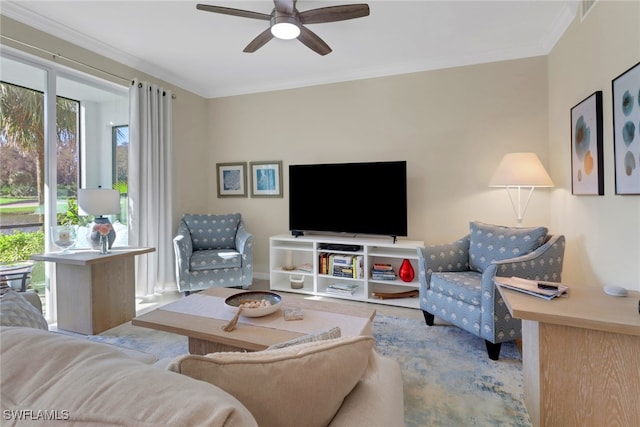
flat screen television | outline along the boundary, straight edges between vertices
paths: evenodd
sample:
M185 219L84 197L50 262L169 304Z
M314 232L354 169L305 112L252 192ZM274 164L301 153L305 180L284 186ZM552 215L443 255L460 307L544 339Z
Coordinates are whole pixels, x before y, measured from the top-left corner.
M382 162L320 164L289 165L289 226L293 235L297 236L309 232L328 232L392 236L407 236L407 192L406 161L388 161Z

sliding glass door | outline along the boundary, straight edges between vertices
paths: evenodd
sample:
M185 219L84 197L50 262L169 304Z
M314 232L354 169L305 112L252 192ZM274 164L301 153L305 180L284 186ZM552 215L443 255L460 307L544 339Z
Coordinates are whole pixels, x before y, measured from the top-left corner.
M0 269L7 270L28 262L30 254L58 250L51 242L51 227L58 224L86 225L89 219L79 215L76 199L78 188L112 187L114 180L113 172L112 127L128 125L128 88L58 69L52 64L2 52L0 68L2 94L0 117L0 255ZM36 264L31 272L30 287L40 293L48 320L55 321L55 284L46 266Z

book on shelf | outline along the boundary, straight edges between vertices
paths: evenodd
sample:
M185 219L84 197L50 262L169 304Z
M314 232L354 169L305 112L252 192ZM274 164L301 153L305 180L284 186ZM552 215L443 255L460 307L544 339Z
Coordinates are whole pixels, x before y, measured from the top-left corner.
M310 263L306 263L297 267L298 270L311 273L313 270L313 265Z
M352 265L353 261L353 256L351 255L346 255L332 254L331 257L334 266L339 265L348 265L346 266Z
M390 274L389 272L383 273L372 272L371 278L374 280L395 280L397 276L396 275L396 274L392 272Z
M332 275L336 277L353 278L354 278L354 273L352 268L346 268L334 267L334 271L333 271Z
M319 274L327 274L328 270L328 258L329 254L325 253L321 253L319 256Z
M326 289L326 293L340 295L345 295L352 296L356 292L358 288L357 284L342 283L336 282L328 285Z
M321 253L319 261L319 273L321 274L359 279L364 277L363 268L364 257L361 255L345 255L341 254Z
M374 263L372 269L378 271L393 271L393 268L391 264L383 263Z
M364 277L364 257L361 255L356 255L353 260L354 276L354 278L359 279L360 279Z
M569 288L565 285L558 282L554 282L533 280L516 277L496 277L495 281L499 286L547 300L550 300L557 297L568 296Z

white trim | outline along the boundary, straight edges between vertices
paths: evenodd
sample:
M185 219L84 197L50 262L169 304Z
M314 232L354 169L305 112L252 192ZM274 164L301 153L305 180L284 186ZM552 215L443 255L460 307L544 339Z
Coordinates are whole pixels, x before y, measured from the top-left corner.
M581 22L584 21L590 12L594 7L598 0L580 0L580 12Z

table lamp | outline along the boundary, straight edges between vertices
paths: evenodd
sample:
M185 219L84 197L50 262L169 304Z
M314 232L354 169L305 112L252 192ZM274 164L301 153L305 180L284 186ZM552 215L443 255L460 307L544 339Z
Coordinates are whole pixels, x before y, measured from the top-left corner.
M111 223L108 218L102 215L120 214L120 194L118 190L112 189L104 189L100 187L96 189L78 189L78 206L81 210L80 214L88 214L94 216L94 224L91 229L89 235L90 242L93 249L100 249L100 229L104 230L109 229L107 236L108 242L108 247L111 248L115 240L116 234Z
M525 152L521 153L511 153L504 155L489 184L490 187L503 187L507 190L519 226L521 224L529 202L535 188L540 187L554 187L553 182L535 153ZM523 207L522 203L521 188L530 189ZM517 189L517 207L511 191L513 189Z

